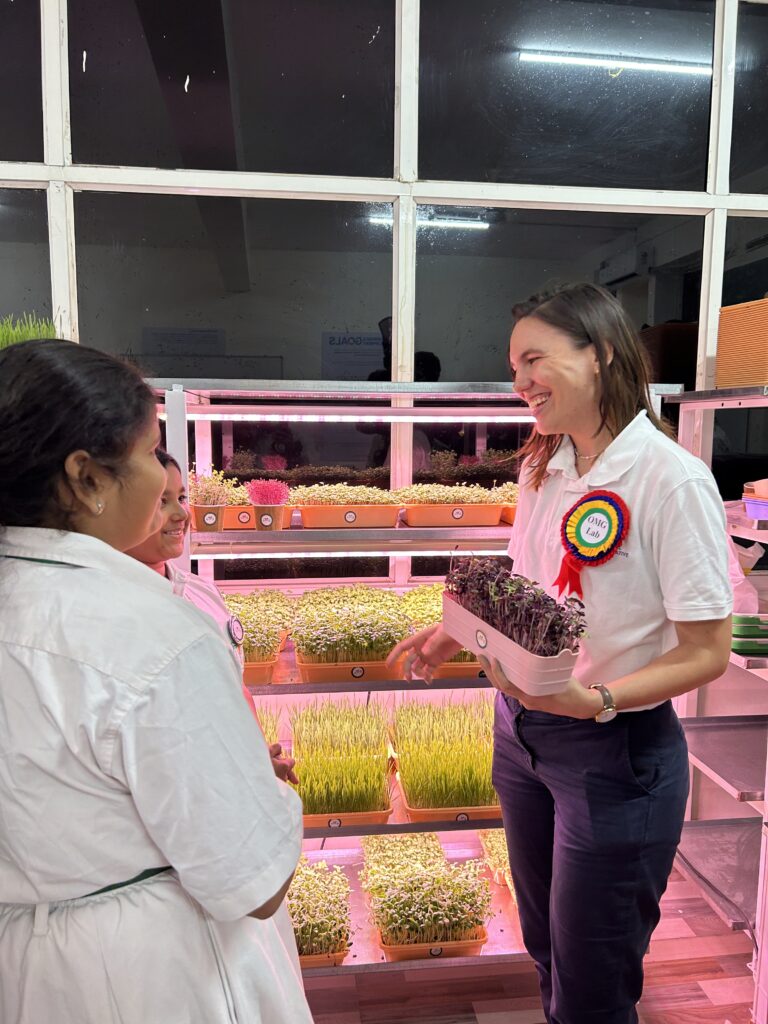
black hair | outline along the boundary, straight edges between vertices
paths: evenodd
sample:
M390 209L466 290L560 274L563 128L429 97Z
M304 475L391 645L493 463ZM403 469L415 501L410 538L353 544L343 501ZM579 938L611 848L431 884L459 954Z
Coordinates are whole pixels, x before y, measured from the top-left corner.
M169 453L165 449L157 448L156 455L163 468L167 469L170 464L177 469L181 475L181 467L177 460Z
M70 528L70 512L58 494L66 459L73 451L83 450L118 479L122 474L125 457L154 414L155 398L135 367L100 351L66 341L43 339L14 344L0 351L0 527L11 526Z

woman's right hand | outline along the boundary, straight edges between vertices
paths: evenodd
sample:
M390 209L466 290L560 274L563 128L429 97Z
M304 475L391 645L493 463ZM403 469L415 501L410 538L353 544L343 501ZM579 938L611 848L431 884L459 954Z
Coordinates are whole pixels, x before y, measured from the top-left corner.
M450 638L439 623L411 636L400 642L391 652L386 661L387 666L392 668L401 657L405 656L403 667L403 677L410 682L414 677L424 679L428 684L432 681L435 670L461 650L461 644Z

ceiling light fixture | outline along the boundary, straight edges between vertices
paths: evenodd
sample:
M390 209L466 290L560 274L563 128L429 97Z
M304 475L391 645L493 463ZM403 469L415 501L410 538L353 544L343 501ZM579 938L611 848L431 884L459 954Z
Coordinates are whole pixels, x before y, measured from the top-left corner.
M712 65L651 60L618 56L605 56L586 54L523 50L518 53L520 61L526 63L540 63L544 64L604 68L611 70L630 70L653 71L664 73L712 76Z
M416 224L420 227L430 227L442 229L475 230L487 230L491 226L487 221L458 218L437 218L417 217ZM368 223L392 227L394 218L390 215L372 215L368 217Z

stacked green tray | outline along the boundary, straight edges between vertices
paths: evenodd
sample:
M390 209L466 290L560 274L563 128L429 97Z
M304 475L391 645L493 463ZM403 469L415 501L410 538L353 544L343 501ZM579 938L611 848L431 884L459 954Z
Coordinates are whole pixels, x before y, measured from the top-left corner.
M768 615L753 614L755 615L734 615L732 631L732 650L736 653L743 655L768 657Z

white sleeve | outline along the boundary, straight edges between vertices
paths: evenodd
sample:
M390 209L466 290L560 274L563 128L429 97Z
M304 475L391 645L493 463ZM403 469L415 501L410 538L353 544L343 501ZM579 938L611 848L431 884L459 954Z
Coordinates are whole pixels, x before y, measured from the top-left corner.
M658 509L651 532L651 549L659 580L665 611L670 621L720 620L732 612L733 597L728 571L728 554L724 507L713 481L701 478L687 480L675 487Z
M174 658L138 698L119 726L112 763L114 776L127 784L148 834L177 872L183 887L217 920L232 920L243 917L273 897L287 881L298 862L303 831L301 801L293 790L275 777L265 741L232 676L236 671L223 644L212 634L199 639Z

